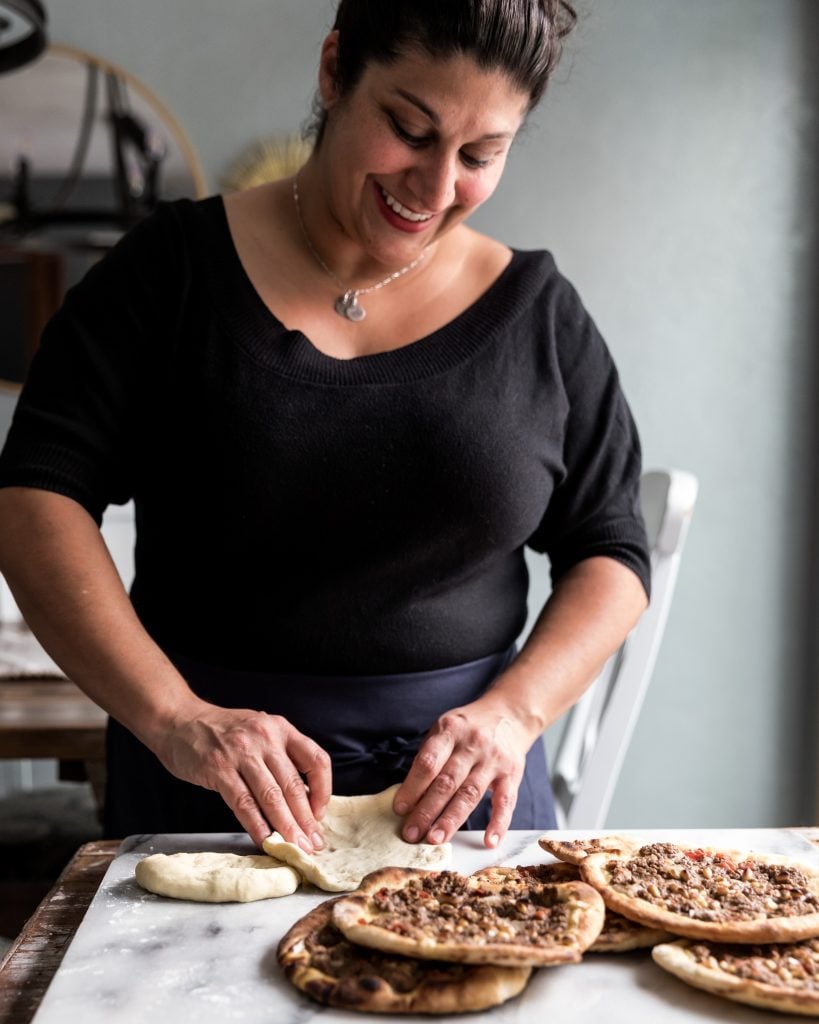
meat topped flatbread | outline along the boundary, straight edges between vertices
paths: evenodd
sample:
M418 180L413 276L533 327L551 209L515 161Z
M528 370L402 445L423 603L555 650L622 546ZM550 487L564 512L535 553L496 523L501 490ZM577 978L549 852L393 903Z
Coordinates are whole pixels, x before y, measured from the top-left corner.
M607 908L602 931L587 951L591 953L619 953L649 947L672 938L670 933L662 929L645 927ZM529 879L550 883L580 880L580 871L577 865L561 862L535 865L511 867L493 867L477 870L471 877L485 879L493 883L506 885L511 888Z
M588 856L593 853L604 852L609 852L613 855L619 855L638 848L639 844L630 839L615 835L605 837L571 840L567 840L543 836L538 841L541 848L550 853L560 861L571 864L578 865Z
M690 985L732 1000L785 1013L819 1016L819 939L807 939L796 943L731 945L683 940L659 945L651 952L655 962Z
M613 856L606 852L591 854L580 863L581 877L599 890L608 907L639 923L665 929L677 935L721 942L781 942L819 936L819 871L789 858L679 846L671 843L655 843L644 846L630 855Z
M388 868L369 875L356 893L338 900L332 914L337 927L355 943L408 956L471 963L538 966L579 961L583 951L590 946L602 929L605 913L604 903L595 890L581 881L548 884L534 881L515 888L515 899L501 893L502 884L446 871L440 872Z
M482 1010L498 1005L519 994L526 986L532 970L529 966L509 967L464 964L412 959L351 944L332 922L333 899L317 907L294 925L280 942L277 953L279 963L292 984L322 1004L365 1012L438 1014Z
M532 883L553 884L561 882L581 880L579 870L576 866L566 863L547 863L547 864L508 866L493 866L476 870L471 874L471 878L483 881L495 886L526 886Z
M607 909L602 933L588 951L594 953L622 953L649 948L673 938L672 934L664 929L646 926L631 920L614 911Z

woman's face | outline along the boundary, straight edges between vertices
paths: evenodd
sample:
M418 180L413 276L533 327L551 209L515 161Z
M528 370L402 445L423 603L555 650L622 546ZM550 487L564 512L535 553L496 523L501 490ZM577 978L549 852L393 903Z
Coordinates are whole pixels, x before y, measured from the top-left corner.
M343 233L363 247L371 258L391 268L407 264L427 246L460 223L492 194L501 176L509 148L524 117L529 98L504 72L483 70L466 54L439 61L413 51L391 64L370 64L352 92L340 98L336 94L333 76L335 48L334 32L325 43L322 58L321 91L328 117L320 151L324 169L323 190L330 216Z

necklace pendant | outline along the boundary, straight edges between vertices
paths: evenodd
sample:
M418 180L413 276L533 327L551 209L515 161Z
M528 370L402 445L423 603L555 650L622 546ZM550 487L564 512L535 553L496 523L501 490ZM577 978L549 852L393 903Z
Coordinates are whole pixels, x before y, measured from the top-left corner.
M354 291L348 290L335 301L334 307L336 312L343 317L353 322L358 322L364 319L366 315L365 310L358 304L357 295Z

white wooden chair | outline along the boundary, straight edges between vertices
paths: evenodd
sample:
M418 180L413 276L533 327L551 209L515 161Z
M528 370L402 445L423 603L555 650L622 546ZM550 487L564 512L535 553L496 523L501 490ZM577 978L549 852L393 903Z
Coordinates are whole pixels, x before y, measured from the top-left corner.
M641 498L651 553L652 593L650 605L622 646L609 660L596 680L566 716L566 723L556 751L551 772L559 827L571 829L603 829L620 771L648 686L666 624L681 557L698 492L698 480L690 473L675 469L645 472L641 481Z

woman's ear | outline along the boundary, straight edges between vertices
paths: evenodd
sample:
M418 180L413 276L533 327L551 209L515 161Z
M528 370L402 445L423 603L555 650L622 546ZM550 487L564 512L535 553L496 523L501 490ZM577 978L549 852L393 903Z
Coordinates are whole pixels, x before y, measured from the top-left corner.
M322 45L319 69L319 92L324 109L329 110L337 101L339 97L339 92L337 76L338 66L338 48L339 34L338 30L333 30L325 39Z

